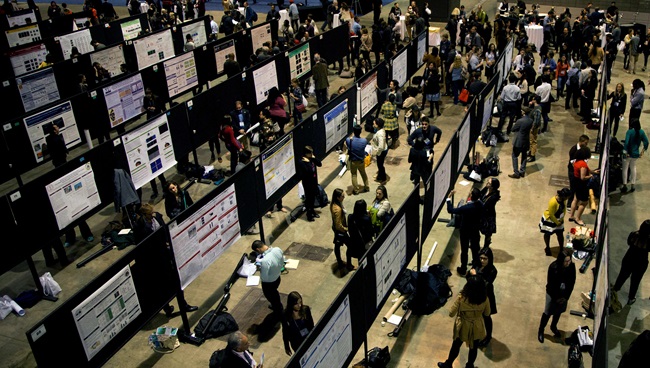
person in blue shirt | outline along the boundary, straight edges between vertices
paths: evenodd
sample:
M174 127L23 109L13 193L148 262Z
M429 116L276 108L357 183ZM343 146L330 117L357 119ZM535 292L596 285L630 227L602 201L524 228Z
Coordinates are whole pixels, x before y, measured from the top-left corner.
M365 168L365 161L366 153L365 149L368 143L368 141L360 136L362 129L360 125L355 125L353 128L353 136L346 139L345 144L347 148L350 161L350 169L353 188L353 192L355 195L362 193L369 192L369 183ZM357 177L357 171L361 175L364 184L363 188L360 188Z
M257 240L252 243L252 250L259 255L257 260L260 270L260 275L263 293L265 297L271 304L271 308L278 319L282 319L283 308L278 290L281 280L280 275L284 265L284 257L281 248L270 247L260 240Z
M644 152L648 149L649 142L646 133L641 129L639 120L635 118L630 120L629 125L629 130L627 131L623 150L624 161L622 166L623 180L623 185L621 189L622 194L628 192L627 183L628 185L628 171L629 173L629 182L631 185L629 192L635 192L636 172L636 162L638 158L642 157ZM641 144L643 144L643 148L641 150Z

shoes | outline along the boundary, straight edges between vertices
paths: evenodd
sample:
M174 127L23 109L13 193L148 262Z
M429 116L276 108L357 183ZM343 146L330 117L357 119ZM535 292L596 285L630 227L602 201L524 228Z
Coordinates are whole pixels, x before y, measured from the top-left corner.
M628 191L628 189L626 185L623 185L620 190L622 194L623 193L627 193Z
M307 218L309 222L313 222L316 220L312 217L309 217Z
M628 300L627 305L631 305L635 303L636 299L637 298L631 298L629 299Z
M90 237L86 238L86 241L89 242L93 242L94 240L94 236L88 236Z
M561 332L556 328L551 327L551 331L553 332L554 337L558 338L561 337Z
M466 267L462 267L461 266L457 267L457 271L461 276L465 276L467 272L467 271Z
M157 191L156 193L155 191L154 193L152 193L150 198L153 199L155 199L158 195Z
M283 208L281 208L280 211L284 213L287 213L288 212L287 209Z
M365 193L370 191L370 188L369 187L365 187L362 191L361 189L361 193Z
M266 213L266 217L268 218L272 218L272 213L273 212L269 211Z
M358 195L359 193L359 191L355 190L354 189L352 193L354 194L352 195Z
M550 256L552 255L551 250L549 247L546 247L545 250L545 254L546 256Z
M549 117L548 122L553 122L554 120L550 118Z
M635 189L633 185L629 191L631 193L635 191Z
M509 174L508 177L515 179L519 179L520 177L520 175L518 174Z
M211 157L210 162L214 162L216 159L215 155L213 154L211 154Z
M646 71L646 67L643 67L642 70L644 73Z
M349 271L352 271L356 269L356 267L349 263L348 263L345 268Z
M450 365L445 362L438 362L437 365L439 368L451 368L451 365Z
M544 332L542 331L538 331L538 340L540 343L544 343Z
M220 157L218 157L217 161L220 163L222 163L223 159Z
M479 346L481 347L485 347L490 343L491 339L490 335L479 342Z
M529 158L528 156L527 162L535 162L536 160L535 156L530 156Z
M174 309L174 306L169 304L164 307L163 308L167 317L172 317Z
M194 306L187 304L186 304L184 308L184 311L187 312L192 312L198 310L198 306Z
M316 213L314 213L313 216L315 218L320 218L320 215Z
M525 172L520 172L519 175L521 178L525 177Z

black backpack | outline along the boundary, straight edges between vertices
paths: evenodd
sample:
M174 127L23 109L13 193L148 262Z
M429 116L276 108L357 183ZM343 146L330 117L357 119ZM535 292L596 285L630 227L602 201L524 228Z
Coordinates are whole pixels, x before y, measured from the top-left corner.
M569 83L571 88L579 88L579 81L580 81L578 72L576 73L569 78Z
M212 316L216 312L212 310L202 317L195 328L194 332L197 337L208 339L211 338L215 338L226 335L239 330L239 326L231 314L222 311L218 312L211 325L207 326Z
M428 272L418 272L412 271L411 277L416 279L416 290L409 298L406 303L408 307L414 315L428 315L445 305L447 301L453 294L446 280L451 276L451 272L443 265L437 264L429 266Z
M536 76L536 72L534 68L530 64L526 64L524 68L525 77L528 84L530 86L534 85Z

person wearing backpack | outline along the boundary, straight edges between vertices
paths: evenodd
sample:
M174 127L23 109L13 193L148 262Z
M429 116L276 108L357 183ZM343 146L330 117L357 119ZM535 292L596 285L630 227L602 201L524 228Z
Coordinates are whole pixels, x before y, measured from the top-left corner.
M579 107L578 104L578 99L580 95L580 70L581 62L575 62L573 66L567 72L566 93L565 104L565 108L567 111L570 107L570 103L572 100L572 105L574 109Z
M480 227L483 210L483 204L480 200L481 191L477 188L473 188L469 200L465 205L454 208L451 197L456 193L452 190L447 200L447 212L451 214L462 215L462 220L459 232L460 234L461 256L460 255L461 264L456 270L461 276L465 276L467 272L467 266L472 264L477 261L480 248ZM468 251L471 249L472 255L472 263L468 263Z

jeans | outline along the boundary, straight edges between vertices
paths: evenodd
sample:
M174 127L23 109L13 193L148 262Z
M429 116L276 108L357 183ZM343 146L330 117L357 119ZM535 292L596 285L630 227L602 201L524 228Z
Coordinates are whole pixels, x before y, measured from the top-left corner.
M570 107L570 102L572 99L572 104L573 108L577 108L578 106L578 99L580 96L580 90L578 89L573 86L567 85L566 92L567 92L565 100L565 109L569 109Z
M323 106L327 103L327 88L323 89L316 89L315 91L317 103L319 107L319 108Z
M384 165L384 162L387 155L388 149L385 149L381 154L377 155L377 165L378 171L377 180L381 182L386 180L386 173Z
M566 76L562 76L557 78L557 87L558 97L562 94L564 93L564 89L567 79L567 77Z
M498 126L498 131L502 131L503 126L505 123L506 119L510 119L507 127L507 131L509 134L512 128L514 119L517 112L518 102L514 101L503 102L503 107L501 115L499 119Z
M519 175L525 175L526 163L527 163L526 156L527 149L524 147L513 147L512 158L512 162L514 174ZM520 155L522 156L521 165L518 165L518 158Z

